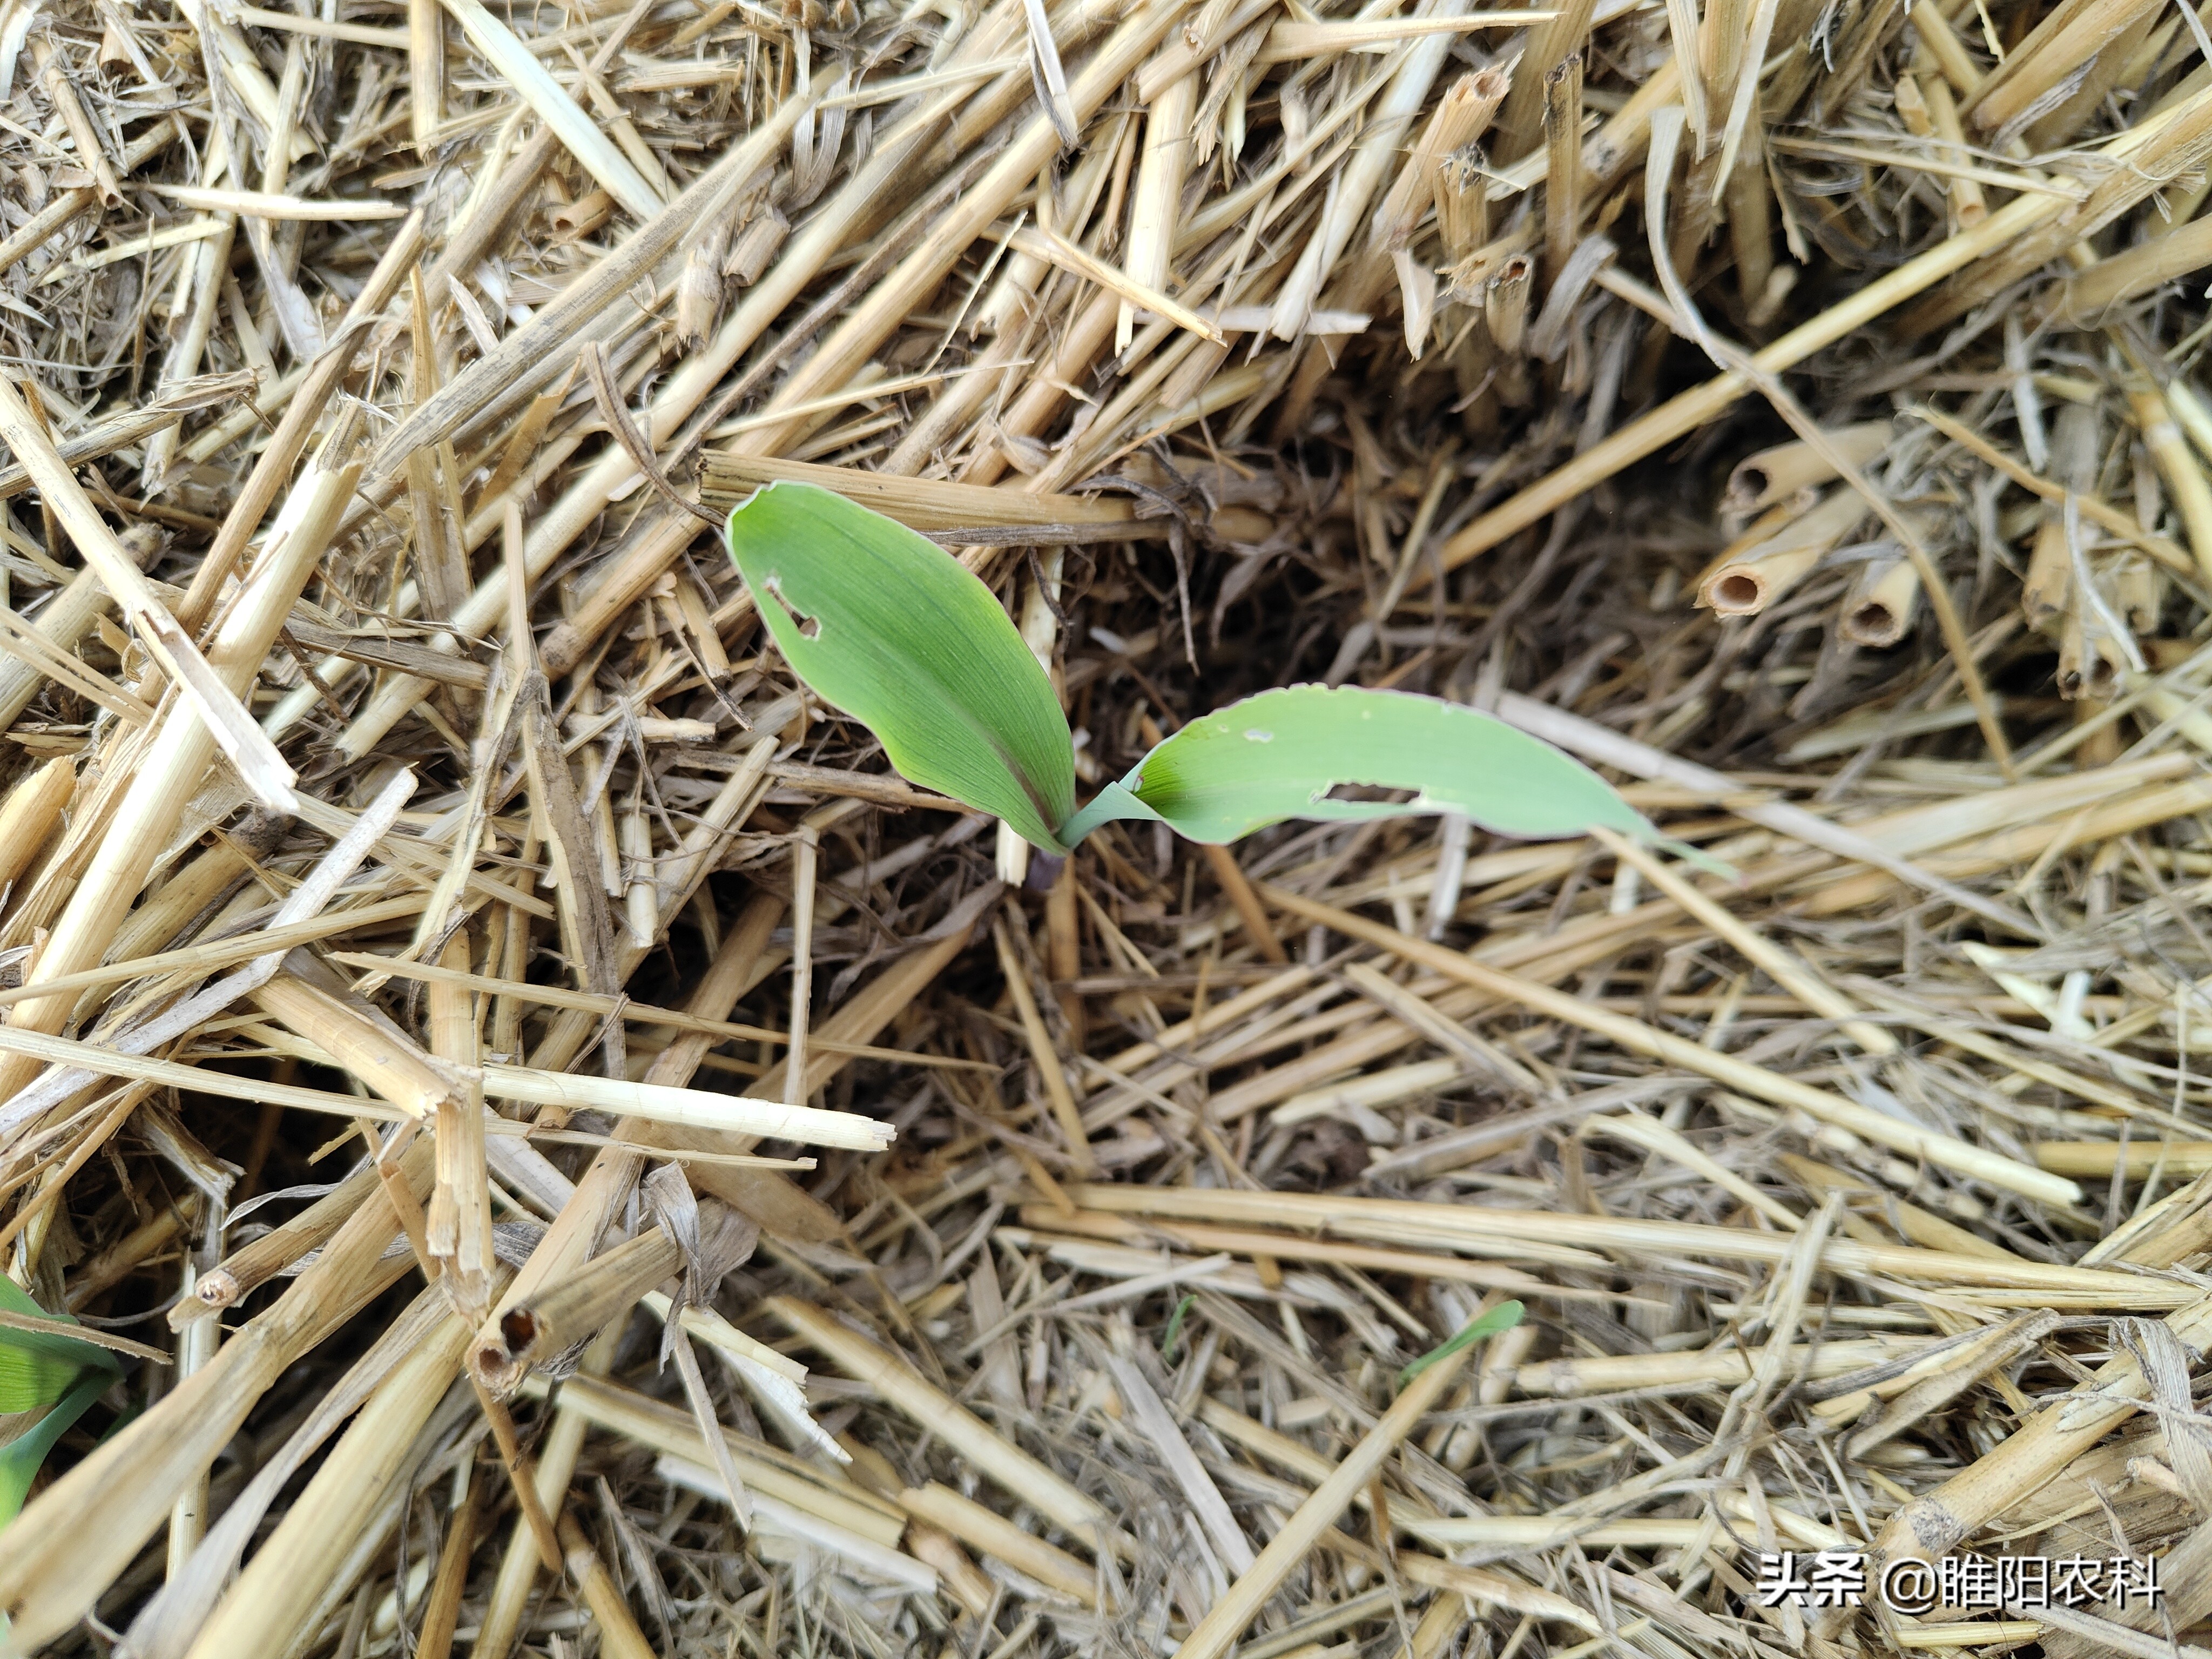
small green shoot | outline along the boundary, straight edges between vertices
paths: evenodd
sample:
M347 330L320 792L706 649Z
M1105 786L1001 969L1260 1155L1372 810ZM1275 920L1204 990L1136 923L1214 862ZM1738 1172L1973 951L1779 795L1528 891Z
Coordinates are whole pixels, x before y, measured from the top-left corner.
M1522 1302L1508 1299L1483 1314L1442 1345L1413 1360L1399 1372L1397 1382L1401 1389L1433 1365L1456 1354L1484 1339L1509 1330L1520 1324L1525 1310Z
M1161 1355L1164 1362L1172 1363L1175 1347L1187 1316L1196 1299L1195 1293L1188 1293L1180 1299L1172 1312L1161 1342Z
M1074 805L1073 739L1048 678L988 588L951 556L912 530L818 486L776 482L756 493L729 520L729 550L775 643L799 677L826 701L869 726L903 776L1003 819L1040 850L1065 854L1104 822L1130 818L1160 821L1191 841L1221 844L1287 819L1353 820L1455 811L1498 834L1533 839L1577 836L1601 824L1649 842L1653 829L1594 772L1552 746L1478 710L1395 690L1299 686L1263 692L1184 725L1079 811ZM1347 786L1409 793L1402 801L1335 798Z
M45 1310L11 1281L0 1275L0 1311L55 1324L54 1334L25 1330L17 1326L0 1327L0 1437L8 1437L0 1445L0 1528L3 1528L22 1508L38 1469L59 1437L115 1381L120 1368L109 1351L63 1334L74 1319Z

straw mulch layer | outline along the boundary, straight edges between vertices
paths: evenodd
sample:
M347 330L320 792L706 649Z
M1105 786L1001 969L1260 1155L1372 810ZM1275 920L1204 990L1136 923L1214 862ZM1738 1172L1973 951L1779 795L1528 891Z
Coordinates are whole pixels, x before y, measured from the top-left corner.
M915 1655L1439 1656L2204 1652L2212 1605L2212 1451L2193 1376L2212 1332L2204 1090L2212 748L2212 417L2197 395L2212 44L2197 15L2146 0L1566 0L1536 14L1233 0L522 6L371 0L293 9L0 3L0 1246L10 1276L126 1355L0 1542L0 1603L18 1651L137 1656ZM793 686L702 519L787 477L830 481L958 550L1055 668L1090 782L1122 773L1162 729L1257 688L1326 678L1473 701L1603 767L1674 842L1500 843L1454 819L1277 829L1224 851L1116 825L1057 867L891 773L870 737ZM2166 1595L1937 1607L1762 1606L1760 1552L2161 1559ZM1401 1373L1505 1297L1528 1317L1478 1349Z

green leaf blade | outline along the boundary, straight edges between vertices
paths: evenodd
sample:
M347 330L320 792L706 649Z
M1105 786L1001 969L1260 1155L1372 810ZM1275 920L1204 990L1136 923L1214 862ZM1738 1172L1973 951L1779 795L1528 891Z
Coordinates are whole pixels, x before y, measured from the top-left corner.
M1002 818L1034 845L1048 851L1065 851L1057 832L1073 811L1073 744L1049 678L989 589L951 556L913 531L820 487L781 481L764 487L731 515L728 547L777 646L799 677L827 702L870 727L902 775Z
M0 1527L4 1527L21 1509L39 1468L58 1439L112 1384L121 1369L111 1351L64 1334L76 1322L66 1314L49 1313L10 1280L0 1275L0 1312L52 1323L54 1334L0 1327L0 1419L40 1414L26 1425L0 1426L0 1432L10 1435L0 1447Z
M1401 1389L1421 1372L1483 1340L1517 1327L1525 1314L1524 1305L1517 1300L1506 1300L1479 1316L1449 1340L1419 1357L1402 1369L1397 1379Z
M106 1348L68 1336L67 1331L76 1322L65 1314L51 1314L9 1279L0 1276L0 1312L52 1324L52 1332L27 1330L16 1326L0 1328L0 1418L48 1407L68 1393L88 1370L97 1370L112 1376L119 1369L112 1354Z
M0 1528L4 1528L21 1509L39 1468L58 1439L112 1383L114 1373L103 1368L88 1369L27 1431L0 1448Z
M1131 802L1194 842L1221 843L1291 818L1345 821L1455 811L1494 833L1525 839L1562 838L1600 824L1644 840L1652 828L1591 769L1548 744L1478 710L1413 694L1308 685L1261 693L1188 724L1163 741L1121 785L1129 799L1094 801L1068 828L1086 830L1108 818L1133 816ZM1413 791L1413 800L1396 802L1330 799L1331 788L1347 785Z

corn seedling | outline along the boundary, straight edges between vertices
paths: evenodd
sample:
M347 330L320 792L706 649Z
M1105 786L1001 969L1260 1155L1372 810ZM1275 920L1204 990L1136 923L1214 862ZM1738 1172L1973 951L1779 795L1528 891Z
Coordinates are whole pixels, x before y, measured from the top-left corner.
M1517 1300L1505 1300L1480 1316L1443 1344L1414 1359L1399 1371L1398 1382L1401 1389L1429 1368L1459 1353L1490 1336L1499 1334L1521 1324L1525 1306Z
M868 726L905 778L1000 817L1042 852L1065 854L1102 824L1121 818L1159 821L1194 842L1221 844L1291 818L1346 821L1454 811L1498 834L1534 839L1577 835L1599 825L1649 840L1651 828L1591 770L1548 744L1474 709L1412 693L1306 685L1265 691L1192 721L1161 741L1127 775L1077 808L1072 736L1048 676L989 589L952 556L915 532L818 486L778 481L755 493L729 520L729 547L777 646L799 677L827 702ZM1348 786L1410 793L1405 800L1340 799L1332 792Z

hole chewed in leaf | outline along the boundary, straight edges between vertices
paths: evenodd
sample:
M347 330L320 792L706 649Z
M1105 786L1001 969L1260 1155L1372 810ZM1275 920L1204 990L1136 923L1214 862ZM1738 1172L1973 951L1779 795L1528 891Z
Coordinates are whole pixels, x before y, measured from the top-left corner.
M1333 785L1316 799L1334 802L1369 805L1376 804L1406 805L1418 799L1419 792L1406 788L1388 788L1355 783L1340 782Z
M800 636L810 641L818 639L821 632L821 620L818 615L808 614L793 605L783 591L780 579L771 577L767 583L768 589L778 605L793 622Z

